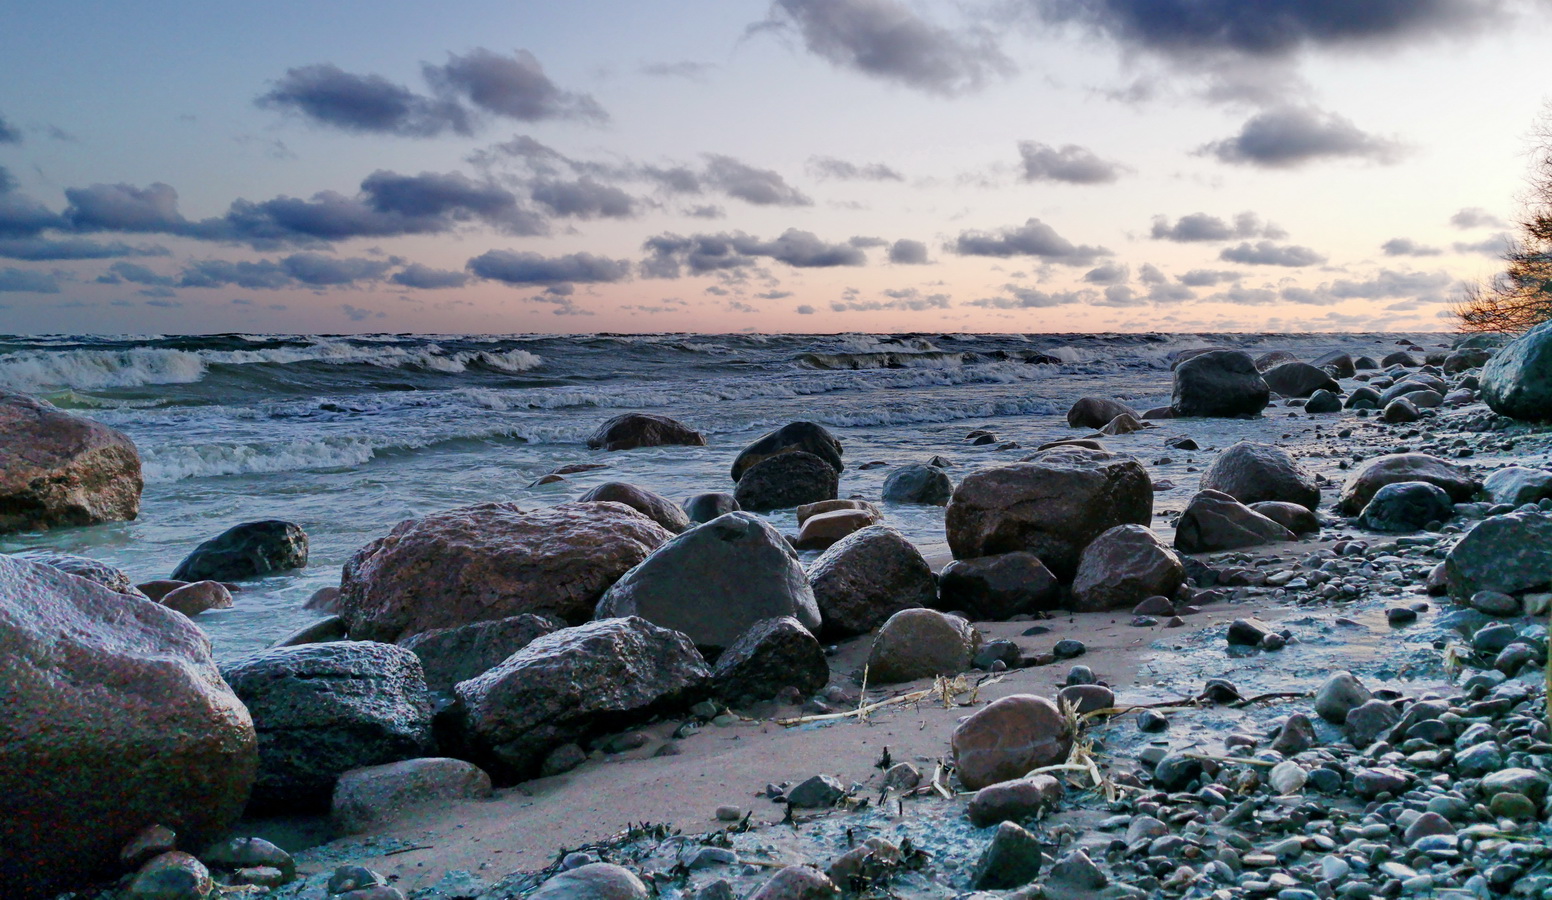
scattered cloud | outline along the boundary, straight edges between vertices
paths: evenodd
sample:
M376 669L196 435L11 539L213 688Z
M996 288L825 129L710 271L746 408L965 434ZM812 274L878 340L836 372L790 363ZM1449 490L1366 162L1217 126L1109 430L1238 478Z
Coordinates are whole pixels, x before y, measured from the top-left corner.
M656 77L664 77L681 78L698 81L703 80L710 71L716 68L715 64L695 61L643 63L638 69L641 74Z
M1150 236L1154 239L1185 243L1190 242L1211 242L1253 238L1279 239L1287 237L1287 233L1278 226L1268 223L1263 223L1255 213L1246 211L1237 215L1231 223L1219 217L1203 213L1195 213L1184 216L1172 224L1166 216L1156 216L1153 220Z
M509 56L496 53L484 48L476 48L465 54L449 54L448 62L440 66L423 64L423 73L427 81L440 96L458 98L489 114L525 122L559 119L605 121L609 117L590 95L561 90L545 73L537 59L530 51L519 49Z
M342 304L339 308L351 322L359 322L374 318L382 319L386 317L385 313L381 311L375 311L354 306L350 304Z
M817 177L838 180L861 181L903 181L904 177L900 172L882 163L855 163L830 156L814 156L808 162L808 170Z
M568 285L575 282L586 283L609 283L627 280L630 275L630 265L627 261L610 259L583 252L554 257L546 257L534 252L493 250L468 260L467 270L476 277L500 282L511 285Z
M756 205L795 206L812 206L812 200L788 184L780 174L772 170L757 168L730 156L712 154L707 156L707 165L703 179L731 196Z
M574 181L540 181L531 188L531 198L555 215L583 219L604 218L630 218L636 214L636 202L629 194L616 186L601 184L588 176Z
M969 301L969 305L983 308L998 309L1019 309L1046 308L1092 301L1096 297L1092 290L1057 292L1053 293L1011 284L1003 285L1004 295Z
M1237 282L1243 278L1242 274L1234 271L1199 269L1193 269L1178 277L1179 282L1183 285L1191 287L1215 287L1221 284Z
M1480 207L1462 208L1449 218L1450 224L1459 229L1466 230L1477 228L1495 228L1502 229L1508 227L1507 223L1497 216Z
M34 261L52 261L102 259L125 257L167 256L169 252L165 248L157 246L134 246L120 242L105 243L80 238L50 239L35 237L22 238L0 238L0 258Z
M1197 152L1201 155L1210 155L1225 163L1275 169L1295 168L1318 160L1349 158L1387 164L1397 162L1403 149L1396 141L1370 135L1340 115L1305 107L1281 107L1260 113L1246 121L1237 135L1203 145Z
M0 269L0 292L59 293L61 289L58 274L11 268Z
M422 289L442 289L463 287L467 282L468 276L465 272L435 269L418 263L411 263L389 278L392 283L406 287Z
M1029 218L1024 225L1006 228L996 232L963 231L949 247L955 252L962 255L998 257L1030 256L1068 265L1092 265L1099 257L1112 256L1112 252L1105 248L1086 245L1075 245L1061 236L1050 226L1036 218Z
M1441 255L1442 251L1439 248L1423 245L1410 238L1394 238L1384 243L1381 248L1383 253L1388 256L1423 257Z
M1278 245L1270 241L1262 241L1253 245L1247 242L1223 249L1220 254L1220 259L1229 262L1253 265L1266 265L1290 267L1302 267L1323 263L1327 258L1307 247L1291 245Z
M1018 145L1021 159L1023 180L1030 182L1057 182L1073 184L1099 184L1115 182L1127 168L1118 163L1100 158L1089 149L1070 143L1059 148L1032 141L1021 141Z
M1130 271L1127 265L1112 261L1108 261L1087 272L1083 277L1084 282L1101 285L1120 285L1130 280Z
M935 309L949 309L952 305L950 295L942 293L924 294L915 288L882 291L887 300L862 300L852 293L848 293L843 299L831 302L830 309L836 312L861 311L923 311Z
M906 265L921 265L929 263L927 245L922 242L910 239L899 239L890 246L888 258L891 263Z
M687 269L691 275L746 268L757 264L760 258L768 258L797 268L822 268L865 265L866 259L863 250L848 243L829 243L806 231L789 229L774 240L764 241L741 232L693 235L688 237L667 233L648 239L642 248L650 254L641 266L644 276L661 278L678 278Z
M10 123L3 115L0 115L0 144L15 143L21 143L23 139L23 135L19 128Z
M1452 245L1455 252L1463 254L1476 254L1494 258L1501 258L1514 247L1514 240L1512 236L1504 232L1500 232L1478 242L1457 242Z
M816 309L811 305L807 304L803 304L796 307L796 312L801 315L812 315L816 313Z

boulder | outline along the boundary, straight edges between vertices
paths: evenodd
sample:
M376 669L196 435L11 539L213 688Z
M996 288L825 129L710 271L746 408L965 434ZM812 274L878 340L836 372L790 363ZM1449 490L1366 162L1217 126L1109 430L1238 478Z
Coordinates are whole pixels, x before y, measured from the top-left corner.
M1362 409L1377 410L1381 405L1381 396L1379 392L1370 387L1365 386L1357 388L1349 395L1344 403L1345 409L1358 410Z
M828 900L841 896L838 888L825 874L807 866L792 865L781 869L750 896L747 900Z
M795 543L796 548L802 550L815 549L824 550L847 536L867 527L878 524L880 519L869 511L858 509L841 509L810 516L803 521Z
M734 705L769 699L791 686L804 696L812 695L825 687L829 679L829 667L823 648L809 630L796 619L782 616L757 622L718 657L712 672L713 689L721 698Z
M809 566L808 575L826 636L847 637L868 632L901 610L934 605L937 598L936 582L929 565L918 549L896 531L884 526L870 526L846 537L831 547Z
M1541 513L1517 513L1490 517L1479 523L1449 551L1444 564L1444 572L1450 595L1463 603L1481 590L1510 594L1545 588L1552 584L1552 518Z
M1121 414L1100 429L1100 433L1107 436L1116 436L1134 433L1143 430L1148 427L1134 416L1127 414Z
M1270 389L1249 356L1243 352L1232 350L1213 350L1186 360L1175 369L1172 407L1178 416L1195 417L1226 417L1258 415L1269 402Z
M711 672L689 638L679 633L633 617L599 620L541 637L490 671L455 686L461 730L472 751L490 764L483 766L498 778L522 779L536 776L547 754L563 745L583 742L607 730L615 730L658 713L673 712L701 698Z
M1300 362L1298 356L1289 351L1279 350L1273 350L1255 358L1255 365L1258 371L1265 373L1281 365Z
M1505 504L1517 507L1552 496L1552 474L1542 470L1516 466L1509 466L1493 472L1484 480L1483 488L1494 504Z
M244 808L257 768L257 742L249 713L220 677L206 635L180 614L146 600L127 596L52 567L0 556L0 742L0 872L4 872L3 894L29 900L120 874L119 850L144 830L158 823L175 830L186 845L203 846L235 823Z
M560 872L550 878L536 891L529 896L529 900L647 900L654 895L636 875L621 866L602 862L587 864Z
M1057 707L1046 698L1028 694L1015 694L995 701L964 719L952 733L951 748L959 779L968 790L980 790L994 784L1020 779L1036 768L1065 762L1072 745L1073 733Z
M1313 361L1313 365L1324 369L1337 378L1351 378L1356 375L1357 367L1354 359L1348 354L1338 351L1333 351L1319 357Z
M579 498L578 503L599 502L616 502L631 508L657 523L667 530L676 534L688 529L691 523L685 512L670 500L652 491L622 482L606 482L592 489Z
M128 574L113 566L94 559L43 549L33 549L12 554L14 558L50 566L75 576L91 581L116 592L160 601L162 594L152 598L134 584ZM183 586L182 582L173 584L168 590Z
M1396 399L1429 392L1442 394L1448 390L1448 385L1440 379L1420 373L1416 373L1403 380L1390 386L1381 393L1380 400L1382 406Z
M1408 368L1415 368L1422 365L1416 358L1406 351L1397 351L1383 357L1381 361L1381 366L1387 369L1393 366L1398 366Z
M249 710L258 735L259 769L251 803L257 810L295 812L325 805L339 775L351 769L424 756L432 748L431 712L420 663L412 652L398 646L366 641L345 641L267 649L224 664L220 673Z
M343 620L338 615L327 615L295 630L272 643L271 647L297 646L305 644L324 643L349 639L347 629Z
M1304 405L1305 412L1312 414L1328 414L1340 412L1344 406L1340 397L1328 390L1323 389L1315 391Z
M191 582L204 580L235 581L257 578L271 573L302 568L307 565L309 546L307 535L299 525L281 520L265 520L239 524L198 545L192 553L181 562L171 575L172 579Z
M1446 357L1442 365L1445 374L1458 374L1466 371L1484 366L1494 355L1494 350L1486 348L1463 348L1452 352Z
M1453 504L1444 490L1428 482L1395 482L1381 487L1366 506L1360 518L1360 525L1371 530L1392 533L1406 533L1416 531L1431 523L1442 523L1454 516Z
M1152 520L1153 487L1146 469L1131 456L1071 447L1060 447L1034 455L1018 464L978 471L966 476L956 489L944 515L948 542L955 559L966 559L1022 551L1033 553L1060 579L1070 579L1076 571L1081 550L1104 531L1121 524L1148 525Z
M1218 455L1201 476L1200 485L1203 490L1214 490L1228 495L1245 504L1272 501L1296 503L1312 511L1319 506L1321 492L1314 475L1303 467L1286 451L1271 445L1241 441L1231 446Z
M331 820L337 834L350 835L371 831L393 822L415 806L436 801L485 799L493 794L490 776L472 763L451 758L425 757L350 770L341 775L335 785L331 805Z
M1297 535L1311 534L1320 531L1321 527L1318 517L1312 510L1300 504L1275 501L1263 501L1249 504L1252 510L1268 518Z
M1147 597L1172 595L1184 581L1185 573L1181 560L1146 527L1129 523L1107 530L1084 549L1072 587L1074 609L1089 612L1132 607Z
M978 790L967 806L966 812L971 824L978 828L992 827L1004 821L1019 822L1034 818L1056 806L1064 797L1065 789L1062 783L1051 775L1042 774L994 784Z
M607 502L563 505L526 511L511 503L491 503L445 511L399 523L387 536L367 544L345 564L338 611L357 639L395 641L419 632L526 614L545 615L567 623L587 622L606 589L673 535L632 508Z
M794 452L804 452L818 457L826 462L837 475L844 469L842 460L843 450L840 443L827 429L815 423L801 421L791 423L756 440L739 453L732 466L731 474L734 481L739 483L747 471L760 462L777 455Z
M615 451L670 445L705 446L707 442L702 434L669 417L642 413L626 413L609 419L599 427L587 441L588 448Z
M1308 397L1318 391L1340 392L1340 384L1325 370L1303 362L1292 361L1282 363L1268 370L1263 370L1262 377L1269 389L1285 397Z
M953 483L949 476L938 467L916 464L901 467L890 473L883 486L882 495L883 502L943 506L949 502L953 489Z
M1135 418L1140 418L1140 414L1128 405L1114 400L1091 397L1084 397L1075 402L1067 414L1067 421L1070 427L1092 428L1097 429L1103 427L1121 415L1129 415Z
M929 609L906 609L891 616L879 630L872 643L868 659L868 681L874 684L893 684L941 675L952 676L967 670L981 641L979 633L964 619Z
M45 401L0 389L0 534L68 526L82 526L136 519L143 483L140 457L132 440L120 431L60 410Z
M747 512L730 513L672 538L624 575L604 594L595 611L599 619L633 616L686 635L699 647L717 650L728 647L758 621L790 615L811 630L818 630L821 620L813 591L793 548L764 520Z
M1059 581L1033 553L1017 552L952 561L938 574L939 608L964 611L977 621L1002 621L1018 615L1054 609L1060 604L1061 592Z
M1379 363L1367 356L1359 356L1354 360L1355 370L1374 370L1379 368Z
M211 609L227 609L234 605L231 593L224 585L217 581L207 581L192 582L169 592L162 599L162 604L187 616L194 616Z
M1379 417L1380 421L1390 424L1406 424L1418 421L1421 417L1417 406L1404 397L1391 401L1385 405Z
M790 508L836 498L838 491L838 479L836 471L820 457L801 451L791 451L765 459L749 468L736 486L734 495L741 508L761 512Z
M1360 514L1379 489L1390 483L1414 481L1424 481L1444 489L1452 501L1457 503L1470 501L1478 488L1477 482L1464 470L1436 457L1419 453L1405 453L1378 457L1364 463L1349 476L1337 507L1343 514L1351 516Z
M1337 725L1344 724L1350 711L1359 707L1373 699L1373 694L1354 676L1350 672L1338 671L1329 676L1317 691L1313 705L1316 712L1322 719Z
M1552 417L1552 323L1542 323L1509 343L1484 365L1480 374L1483 398L1489 407L1501 415L1522 420L1540 421Z
M1291 531L1269 518L1258 513L1224 493L1208 490L1197 493L1177 521L1174 545L1178 550L1188 553L1206 553L1297 539Z
M683 508L690 522L696 524L702 524L727 513L740 511L740 506L732 494L724 492L708 492L694 495L684 502Z
M420 661L428 689L434 691L450 691L454 685L484 673L537 639L562 627L558 622L543 616L525 614L501 619L481 621L451 628L429 630L406 637L398 643L413 653Z
M800 526L813 516L825 513L843 510L859 510L867 512L881 522L883 518L881 510L874 504L866 500L852 499L834 499L798 506L794 511L798 522Z

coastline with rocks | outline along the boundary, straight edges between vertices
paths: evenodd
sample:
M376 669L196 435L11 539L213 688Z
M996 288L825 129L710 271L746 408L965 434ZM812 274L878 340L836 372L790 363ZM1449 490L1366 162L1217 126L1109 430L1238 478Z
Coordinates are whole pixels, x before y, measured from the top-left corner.
M0 683L15 703L0 745L0 881L7 896L97 898L552 898L1092 897L1552 897L1552 747L1545 710L1552 547L1552 400L1540 329L1516 340L1369 337L1321 354L1204 345L1170 352L1166 365L1127 373L1075 372L1042 410L944 421L886 454L887 439L826 425L819 408L733 444L666 413L590 414L591 433L531 487L560 503L480 496L406 518L356 545L336 569L299 522L267 517L217 525L175 565L153 571L69 551L103 529L148 527L138 437L21 393L0 392ZM265 648L223 651L217 623L303 571L315 586ZM806 366L893 371L940 350L919 347L879 358L814 354ZM721 474L657 483L648 476L681 454L715 463ZM1063 370L1061 348L976 364Z

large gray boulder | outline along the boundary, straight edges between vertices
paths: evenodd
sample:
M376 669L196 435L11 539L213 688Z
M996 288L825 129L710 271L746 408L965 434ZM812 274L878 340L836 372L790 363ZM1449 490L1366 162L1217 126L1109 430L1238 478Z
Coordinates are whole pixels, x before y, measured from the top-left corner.
M268 649L236 659L222 667L221 674L249 710L258 734L259 770L252 797L253 806L264 811L304 811L327 806L336 779L347 770L425 756L432 749L431 711L420 663L413 653L401 647L368 641L343 641Z
M1321 492L1314 476L1285 451L1272 445L1241 441L1221 452L1201 475L1200 484L1202 489L1222 492L1247 505L1267 501L1275 501L1296 503L1312 511L1319 506Z
M234 824L244 809L257 767L257 742L249 713L220 677L206 635L185 617L148 600L131 597L52 567L0 555L0 748L0 894L30 900L120 873L119 850L142 830L158 823L175 830L187 845L202 846Z
M608 729L615 729L658 713L671 712L696 701L705 692L710 672L689 637L635 617L600 620L556 632L536 640L491 671L455 686L464 737L496 778L521 779L536 775L546 755L563 744L582 742Z
M634 509L673 533L681 533L689 528L691 523L685 511L679 506L661 495L641 487L621 482L606 482L586 492L577 502L617 502Z
M613 417L601 425L587 441L588 448L615 451L670 445L705 446L707 442L701 433L669 417L651 414L632 412Z
M562 627L557 621L541 616L525 614L506 618L476 622L452 628L424 631L403 639L399 644L414 653L420 661L428 689L435 691L450 691L455 684L484 673L533 641Z
M1381 487L1366 506L1360 518L1360 524L1365 528L1388 533L1413 533L1431 523L1442 523L1454 516L1453 504L1443 489L1426 482L1395 482Z
M43 549L34 549L11 554L15 558L50 566L70 574L99 584L113 591L138 597L146 596L134 583L128 574L118 568L94 559Z
M1481 369L1482 396L1489 407L1501 415L1517 419L1539 421L1552 418L1552 321L1538 325L1505 346Z
M1172 408L1179 417L1229 417L1258 415L1268 404L1270 389L1248 354L1234 350L1211 350L1184 361L1175 369Z
M1340 385L1326 370L1307 363L1296 361L1287 361L1262 372L1262 377L1270 390L1285 397L1302 398L1307 397L1320 390L1327 390L1336 393L1340 393Z
M715 650L728 647L758 621L790 615L812 631L820 628L821 618L812 589L794 550L765 520L745 512L727 514L669 540L623 576L604 594L596 608L597 619L635 616L687 635L697 646Z
M399 523L387 536L371 542L356 553L344 568L338 610L354 638L395 642L419 632L526 614L546 615L572 625L589 620L604 591L673 535L632 508L610 502L563 505L526 511L511 503L491 503L454 509Z
M939 609L963 611L975 620L1007 620L1017 615L1056 609L1061 598L1060 582L1033 553L1019 552L951 561L939 573Z
M1129 415L1139 420L1142 415L1130 406L1115 400L1091 397L1084 397L1075 402L1067 414L1067 421L1070 427L1102 428L1121 415Z
M1186 553L1206 553L1260 545L1272 542L1296 540L1296 536L1286 528L1271 519L1256 512L1228 495L1215 491L1207 490L1199 493L1191 500L1176 524L1175 548Z
M957 560L1021 551L1033 553L1060 579L1071 580L1083 548L1107 529L1123 524L1150 524L1153 506L1152 484L1146 469L1131 456L1075 447L1060 447L1033 455L1021 463L979 471L966 476L957 487L944 515L949 547Z
M1419 453L1405 453L1383 456L1367 461L1349 476L1338 503L1338 509L1345 515L1359 515L1380 488L1391 483L1419 481L1434 484L1444 490L1455 503L1470 501L1478 488L1476 480L1464 470L1437 457Z
M0 388L0 534L68 526L81 526L136 519L143 483L140 457L132 440L120 431L60 410L46 402Z
M1542 513L1518 513L1490 517L1481 522L1451 549L1445 560L1445 576L1449 592L1455 599L1464 602L1480 591L1514 594L1552 586L1552 518Z
M1183 563L1148 527L1130 524L1108 529L1084 549L1072 588L1073 605L1077 611L1090 612L1132 607L1148 597L1173 595L1183 582L1185 575Z
M912 464L895 469L886 478L881 495L884 502L945 506L952 495L953 483L947 473L935 466Z
M837 474L844 469L842 460L843 450L839 441L824 427L812 422L801 421L791 423L763 436L743 449L735 459L731 471L733 482L741 481L746 471L763 460L785 453L803 452L818 456L831 466Z
M823 458L805 451L794 450L762 459L745 470L734 491L734 497L741 508L761 512L791 508L838 498L838 472Z
M1552 473L1543 470L1517 466L1509 466L1490 473L1484 481L1483 488L1494 503L1511 505L1517 507L1552 496Z
M830 547L809 566L808 575L826 636L847 637L868 632L902 609L931 606L937 598L936 580L927 561L916 547L896 530L875 524L852 533Z
M718 657L712 672L713 687L719 696L733 704L770 699L788 687L796 688L802 695L810 695L824 688L829 679L829 666L822 646L808 629L791 616L759 621Z
M940 675L953 676L968 670L981 642L980 633L963 618L929 609L906 609L891 616L879 630L871 644L867 667L869 682L879 684L892 684Z
M223 581L236 581L260 577L275 572L306 567L309 551L309 542L304 530L296 524L279 520L265 520L239 524L200 544L179 565L172 574L172 579L190 582L206 580Z

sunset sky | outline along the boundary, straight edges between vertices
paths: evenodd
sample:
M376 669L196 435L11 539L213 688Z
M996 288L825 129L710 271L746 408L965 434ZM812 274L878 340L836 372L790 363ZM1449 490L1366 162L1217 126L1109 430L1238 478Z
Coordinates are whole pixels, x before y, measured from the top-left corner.
M262 6L149 0L142 3L13 4L0 31L0 332L309 332L1444 330L1459 282L1491 275L1525 182L1531 131L1551 92L1549 0L961 0L666 0L662 2L273 2Z

